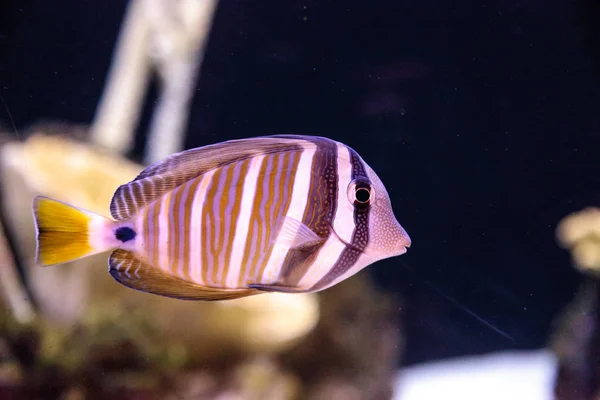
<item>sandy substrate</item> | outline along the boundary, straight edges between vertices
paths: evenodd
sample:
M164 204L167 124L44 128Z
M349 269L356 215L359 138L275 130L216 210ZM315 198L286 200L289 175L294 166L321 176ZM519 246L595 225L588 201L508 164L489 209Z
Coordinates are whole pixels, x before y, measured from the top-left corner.
M394 400L433 400L444 399L479 400L483 399L490 400L547 400L552 399L553 384L556 365L555 357L549 351L537 351L533 352L507 352L425 364L407 368L399 374L397 390Z

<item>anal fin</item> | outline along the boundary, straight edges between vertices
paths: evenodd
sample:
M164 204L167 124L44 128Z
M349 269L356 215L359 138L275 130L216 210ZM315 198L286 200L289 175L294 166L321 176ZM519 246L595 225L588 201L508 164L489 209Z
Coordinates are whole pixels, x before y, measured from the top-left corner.
M201 300L206 301L227 300L259 294L260 291L253 289L222 289L203 286L165 273L158 268L144 263L138 259L129 251L118 249L113 252L109 259L109 273L116 281L129 288L148 293L184 300Z

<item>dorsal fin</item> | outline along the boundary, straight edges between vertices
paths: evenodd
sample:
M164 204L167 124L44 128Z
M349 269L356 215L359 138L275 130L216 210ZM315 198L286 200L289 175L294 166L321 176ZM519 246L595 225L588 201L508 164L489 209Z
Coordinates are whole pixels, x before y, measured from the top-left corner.
M119 187L115 192L111 201L110 208L111 215L117 220L126 219L133 215L143 206L150 203L167 192L213 169L221 167L230 163L261 155L286 151L295 151L304 149L314 145L310 141L302 139L308 137L299 135L291 137L277 135L243 139L233 140L188 150L175 154L146 168L132 181Z
M253 295L260 294L260 291L253 289L222 289L203 286L167 274L155 267L144 263L138 259L129 251L118 249L113 252L109 258L109 273L116 281L129 288L153 294L184 300L201 300L206 301L225 300L245 297Z

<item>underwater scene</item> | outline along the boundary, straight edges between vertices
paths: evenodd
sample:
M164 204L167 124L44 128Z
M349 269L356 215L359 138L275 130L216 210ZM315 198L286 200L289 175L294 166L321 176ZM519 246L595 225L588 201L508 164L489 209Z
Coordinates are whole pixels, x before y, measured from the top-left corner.
M395 400L600 400L600 1L483 0L278 1L175 0L79 1L3 0L0 9L0 399Z

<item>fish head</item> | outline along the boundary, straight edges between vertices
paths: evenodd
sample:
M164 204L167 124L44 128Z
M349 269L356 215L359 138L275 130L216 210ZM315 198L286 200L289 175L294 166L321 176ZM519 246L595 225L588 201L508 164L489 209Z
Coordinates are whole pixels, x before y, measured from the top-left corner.
M357 178L348 184L348 198L353 204L356 210L365 214L368 219L368 241L363 253L369 257L371 262L404 254L411 245L411 240L408 234L398 221L394 213L389 195L383 183L376 173L363 161L365 167L366 177Z

